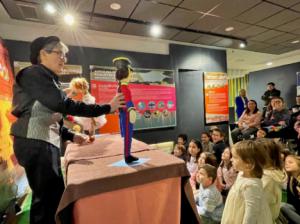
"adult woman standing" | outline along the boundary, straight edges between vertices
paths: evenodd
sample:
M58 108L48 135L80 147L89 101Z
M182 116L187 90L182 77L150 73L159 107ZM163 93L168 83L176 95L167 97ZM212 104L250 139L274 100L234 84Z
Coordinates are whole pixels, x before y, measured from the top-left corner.
M13 102L14 108L12 112L17 118L16 122L12 126L11 132L14 137L14 151L19 163L25 168L26 173L29 184L32 190L32 201L30 215L30 224L42 223L45 224L55 223L54 218L57 207L64 189L64 184L61 172L60 155L60 147L63 140L69 140L80 144L87 141L87 136L70 132L63 126L62 114L67 114L80 116L95 117L112 112L124 105L124 97L120 94L113 98L109 104L101 105L89 105L79 102L75 102L66 96L64 92L59 88L58 75L62 70L66 61L66 55L68 48L62 43L58 37L52 36L47 37L39 37L32 42L30 48L31 51L30 58L32 65L22 70L17 74L13 90L14 92Z
M255 100L249 100L247 107L238 121L238 127L233 130L231 134L232 135L232 139L234 143L238 141L238 136L241 135L241 137L245 139L249 139L251 134L257 133L256 132L260 126L261 117L261 113L259 111L257 107L257 104Z

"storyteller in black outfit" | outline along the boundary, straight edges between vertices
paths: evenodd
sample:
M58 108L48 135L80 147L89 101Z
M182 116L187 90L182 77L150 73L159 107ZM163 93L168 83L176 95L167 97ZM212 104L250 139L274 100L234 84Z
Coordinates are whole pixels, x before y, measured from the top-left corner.
M14 151L20 165L24 167L26 172L27 178L32 191L32 201L30 213L30 224L51 224L55 223L54 219L55 213L64 189L64 184L61 171L60 156L60 149L62 141L69 140L81 144L88 140L87 135L70 133L63 125L62 114L66 114L78 116L94 117L113 112L119 108L124 106L124 98L122 94L115 96L109 104L101 105L87 105L81 102L75 102L66 96L64 92L59 89L58 74L61 72L66 61L66 55L68 48L62 43L58 37L52 36L48 37L39 37L32 42L30 47L31 49L30 59L33 65L22 70L17 74L13 91L13 114L18 118L12 126L11 132L14 137Z

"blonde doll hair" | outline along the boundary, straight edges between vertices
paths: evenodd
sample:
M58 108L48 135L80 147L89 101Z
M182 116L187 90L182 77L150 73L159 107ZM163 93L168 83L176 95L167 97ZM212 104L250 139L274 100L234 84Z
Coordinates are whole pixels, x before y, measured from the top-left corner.
M69 86L72 90L77 90L82 91L85 95L89 90L89 84L85 78L81 77L79 78L73 78L70 83Z

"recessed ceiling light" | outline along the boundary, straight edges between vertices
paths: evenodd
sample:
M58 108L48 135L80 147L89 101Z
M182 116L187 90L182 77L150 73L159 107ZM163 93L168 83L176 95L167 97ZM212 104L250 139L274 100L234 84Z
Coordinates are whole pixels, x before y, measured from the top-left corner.
M247 45L243 42L239 44L240 49L241 48L245 48L246 46Z
M299 43L300 41L299 40L295 40L290 43L294 44Z
M56 12L56 8L54 7L55 6L49 3L47 3L44 8L46 12L48 12L50 14L55 14Z
M226 30L224 31L229 32L234 30L234 27L228 27L224 29Z
M266 65L268 66L270 66L274 63L270 62L267 62Z
M151 26L150 30L150 34L154 37L159 37L161 35L162 31L162 27L160 25L156 24L155 24Z
M67 25L73 25L74 23L74 18L71 14L67 14L64 16L64 20Z
M111 9L116 10L120 10L121 6L119 3L112 3L110 6Z

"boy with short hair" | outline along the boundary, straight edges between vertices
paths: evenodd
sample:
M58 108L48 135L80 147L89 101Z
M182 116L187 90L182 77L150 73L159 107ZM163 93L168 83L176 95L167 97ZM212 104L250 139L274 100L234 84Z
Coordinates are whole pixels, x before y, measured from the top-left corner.
M256 135L257 137L257 139L264 138L265 138L265 137L267 134L267 129L263 128L259 128L257 131Z
M213 149L214 153L217 159L217 163L220 164L223 151L224 151L227 146L225 142L224 141L225 134L219 129L214 129L211 136L212 136L213 144L214 142Z
M217 175L217 170L214 166L207 164L203 164L199 169L197 175L197 179L200 183L200 188L198 192L195 196L196 206L197 206L197 210L202 220L202 224L215 224L220 223L224 207L221 193L218 191L214 183Z

